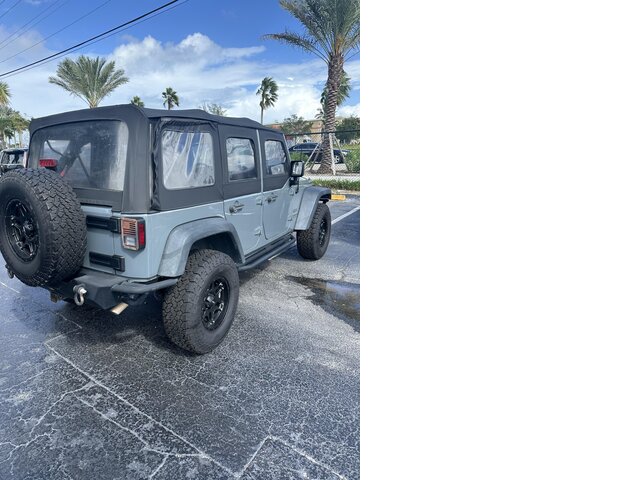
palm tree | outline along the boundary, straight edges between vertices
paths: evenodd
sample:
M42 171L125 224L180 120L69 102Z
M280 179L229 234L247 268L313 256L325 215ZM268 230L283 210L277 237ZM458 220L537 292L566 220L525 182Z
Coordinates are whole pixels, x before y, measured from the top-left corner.
M20 145L22 145L22 133L29 128L30 120L24 117L21 113L6 106L0 106L0 130L3 144L7 144L6 138L15 138L17 132Z
M340 85L337 98L336 107L338 107L344 103L344 102L349 96L351 89L350 78L345 71L343 71ZM324 117L324 105L326 101L327 93L327 85L325 84L320 100L321 106L318 110L315 118L322 120Z
M23 132L29 128L30 120L25 117L18 111L13 111L11 117L11 126L18 135L19 143L21 147L23 144Z
M326 100L323 106L324 110L324 127L326 131L335 131L335 114L340 86L346 58L350 53L359 51L360 31L360 0L280 0L280 5L297 19L305 29L301 34L288 31L282 33L264 35L265 38L277 40L305 50L321 58L328 65L328 73L326 85ZM332 151L330 147L330 136L326 135L323 141L323 150L322 161L319 172L328 174L331 170L332 158Z
M176 91L174 91L171 87L167 87L162 94L163 99L163 105L167 106L168 110L171 110L173 106L179 106L179 98Z
M71 59L65 59L58 64L56 76L49 77L49 82L59 86L73 95L82 99L92 108L97 107L104 98L112 93L115 89L129 81L122 69L116 69L114 61L107 62L105 58L100 57L92 58L82 55L75 61Z
M8 106L10 102L11 93L8 84L5 82L1 82L0 80L0 106Z
M130 103L139 107L144 107L145 105L144 103L139 96L135 95L131 100Z
M274 106L278 98L278 86L272 77L265 77L262 81L260 86L255 95L261 95L260 105L261 109L261 118L260 122L263 123L263 118L264 110L270 107Z

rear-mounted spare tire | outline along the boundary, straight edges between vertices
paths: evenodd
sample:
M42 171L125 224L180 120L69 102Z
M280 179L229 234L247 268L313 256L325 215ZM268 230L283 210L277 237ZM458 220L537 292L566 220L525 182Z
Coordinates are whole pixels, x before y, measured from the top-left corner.
M87 246L86 221L79 202L70 184L56 173L46 169L33 169L27 168L8 172L0 178L0 250L9 269L24 283L31 286L54 286L77 272L82 266Z

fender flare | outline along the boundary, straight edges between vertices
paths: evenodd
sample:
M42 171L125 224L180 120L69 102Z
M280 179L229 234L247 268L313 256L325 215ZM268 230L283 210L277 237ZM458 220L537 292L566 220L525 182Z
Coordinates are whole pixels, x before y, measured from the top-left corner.
M224 235L231 240L233 250L230 255L237 264L244 264L245 258L236 229L229 221L219 217L212 217L197 220L176 226L170 233L166 241L159 268L158 275L165 277L177 277L184 273L187 261L191 248L197 241L218 235Z
M321 201L325 203L331 199L331 189L324 187L312 186L304 189L295 225L293 230L307 230L310 226L319 202Z

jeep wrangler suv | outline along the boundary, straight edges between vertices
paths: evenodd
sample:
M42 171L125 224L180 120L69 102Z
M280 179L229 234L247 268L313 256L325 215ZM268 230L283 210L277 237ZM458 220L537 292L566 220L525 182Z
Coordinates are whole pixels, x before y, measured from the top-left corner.
M117 314L130 305L141 304L149 294L160 293L163 299L162 313L166 333L175 344L195 353L208 353L221 342L229 330L237 309L239 290L238 271L252 268L296 244L301 257L314 260L324 256L332 233L328 189L313 186L303 176L304 164L290 160L283 134L249 119L214 116L200 110L153 110L126 104L69 112L33 120L30 126L31 138L27 168L9 171L0 178L0 247L9 274L28 285L48 288L53 301L62 300L108 309Z

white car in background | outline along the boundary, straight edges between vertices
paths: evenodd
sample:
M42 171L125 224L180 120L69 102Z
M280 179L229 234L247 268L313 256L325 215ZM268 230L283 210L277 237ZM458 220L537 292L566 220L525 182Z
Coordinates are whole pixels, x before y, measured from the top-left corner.
M0 152L0 175L10 170L17 168L23 168L26 164L26 160L28 148L12 148L8 149L5 149Z

